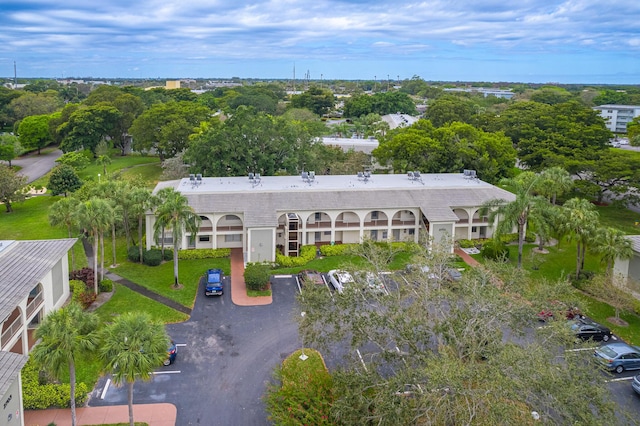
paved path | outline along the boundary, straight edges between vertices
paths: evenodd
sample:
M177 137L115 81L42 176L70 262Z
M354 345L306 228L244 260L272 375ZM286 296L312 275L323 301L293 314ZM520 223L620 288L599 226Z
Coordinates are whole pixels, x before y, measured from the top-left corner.
M173 300L152 291L142 286L132 282L111 272L107 271L105 277L134 291L142 295L165 305L185 314L190 315L192 311L191 309ZM93 259L93 248L86 238L83 238L82 241L85 253L87 257L90 266L92 265Z
M243 253L241 248L231 249L231 299L234 304L240 306L258 306L271 304L273 301L271 296L251 297L247 296L246 285L244 278L244 262Z
M461 249L460 248L456 248L454 252L464 260L464 262L473 267L479 266L479 262L472 257Z
M55 150L38 155L37 153L30 154L12 161L12 166L14 165L22 167L19 173L28 177L28 183L32 182L48 173L55 165L55 161L63 154L61 150L55 148Z
M93 425L123 423L129 424L128 409L128 405L117 405L117 406L77 408L76 413L77 425ZM177 410L173 404L165 403L159 403L157 404L134 404L133 408L134 418L135 422L145 422L152 426L176 426ZM70 409L49 409L45 410L26 410L24 413L24 426L42 426L52 424L59 426L71 426L71 414Z

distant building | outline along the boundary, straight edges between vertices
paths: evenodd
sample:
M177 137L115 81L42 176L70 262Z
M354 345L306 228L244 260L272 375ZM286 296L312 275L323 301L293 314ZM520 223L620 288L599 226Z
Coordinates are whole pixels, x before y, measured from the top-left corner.
M633 256L631 259L616 259L614 265L614 274L619 275L630 281L640 282L640 235L629 235L625 237L632 242Z
M165 85L165 89L169 90L172 89L179 89L181 86L181 81L179 80L169 80L171 81L166 81Z
M599 112L600 115L605 119L607 128L614 133L627 133L627 124L632 121L635 117L640 116L640 106L636 105L627 105L608 104L595 107L593 109Z
M480 88L473 88L444 88L443 90L446 92L455 92L476 93L481 94L485 97L494 96L498 98L510 99L516 94L508 88L508 90L502 89Z
M409 127L415 123L419 118L406 114L398 113L396 114L388 114L381 117L381 119L389 124L389 129L394 129L400 127Z
M362 152L371 156L373 150L378 147L379 143L378 139L372 138L367 139L353 138L322 137L322 143L325 145L332 146L336 146L340 148L345 152L352 150L358 152Z

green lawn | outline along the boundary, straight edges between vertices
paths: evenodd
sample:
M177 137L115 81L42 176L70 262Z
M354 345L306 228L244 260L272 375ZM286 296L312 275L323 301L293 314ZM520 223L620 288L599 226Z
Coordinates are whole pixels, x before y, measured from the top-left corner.
M600 223L604 226L614 227L621 230L629 235L633 235L640 234L640 214L634 212L630 210L608 205L610 206L598 206L597 209L600 215Z
M142 311L146 312L155 320L165 323L173 323L185 321L189 318L189 316L139 294L119 284L114 284L114 293L112 297L95 311L100 318L102 322L107 322L117 315L128 312L138 312Z
M158 157L137 155L135 154L131 154L123 157L117 155L111 157L111 164L107 165L106 169L108 175L117 171L126 171L127 169L142 165L155 164L159 167L160 161ZM92 180L97 180L97 174L103 174L103 170L102 166L98 165L94 161L86 168L78 172L79 177L83 180L91 179Z
M615 309L609 305L603 302L597 300L576 290L577 296L582 302L582 307L586 314L597 322L607 326L617 335L627 342L638 345L640 344L640 317L630 313L621 313L619 316L629 324L627 327L622 327L607 321L608 318L615 317Z
M171 299L188 307L193 307L198 286L200 279L208 268L222 268L226 275L230 273L230 258L214 259L180 260L178 265L179 267L179 279L183 287L179 289L173 289L173 261L166 262L156 267L152 267L130 262L125 262L116 267L111 270L115 273L155 292Z

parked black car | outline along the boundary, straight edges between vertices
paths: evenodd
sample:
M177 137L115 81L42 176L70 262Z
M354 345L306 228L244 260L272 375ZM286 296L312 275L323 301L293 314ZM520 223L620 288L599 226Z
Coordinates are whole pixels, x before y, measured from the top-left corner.
M572 330L577 337L583 340L591 340L608 342L611 337L612 333L610 329L602 325L584 318L586 319L580 319L574 322L571 326Z

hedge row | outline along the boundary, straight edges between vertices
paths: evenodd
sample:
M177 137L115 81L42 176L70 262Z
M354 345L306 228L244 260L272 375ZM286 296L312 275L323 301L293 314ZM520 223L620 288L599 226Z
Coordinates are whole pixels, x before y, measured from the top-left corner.
M320 247L320 251L323 256L338 256L347 255L354 248L361 244L351 244L325 245ZM412 251L416 248L416 243L412 242L391 242L391 248L395 250L402 251ZM377 245L384 246L389 243L383 242L376 242Z
M277 251L276 256L276 263L281 267L293 267L300 266L304 265L312 260L316 257L316 245L306 245L301 247L300 252L300 256L296 257L291 257L283 255Z
M23 405L25 409L46 409L52 407L65 408L70 407L70 384L41 383L40 369L30 357L21 372L23 395ZM81 382L76 384L75 395L76 406L82 406L86 400L89 390L88 386Z
M196 249L182 250L178 252L178 257L180 260L197 259L224 258L230 256L231 250L230 248L220 248L218 249Z

